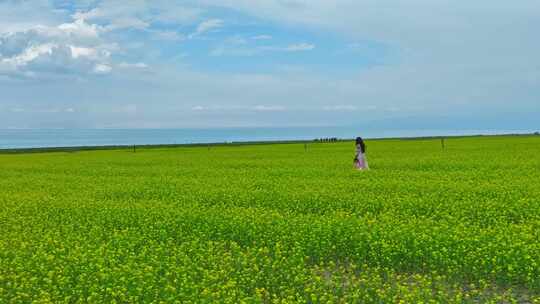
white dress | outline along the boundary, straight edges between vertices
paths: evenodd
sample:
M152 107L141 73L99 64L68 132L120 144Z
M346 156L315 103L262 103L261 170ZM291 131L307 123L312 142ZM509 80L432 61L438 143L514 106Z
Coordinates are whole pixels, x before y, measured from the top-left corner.
M357 161L355 163L355 167L359 170L369 169L369 167L365 153L363 153L360 145L357 145L356 150L356 157Z

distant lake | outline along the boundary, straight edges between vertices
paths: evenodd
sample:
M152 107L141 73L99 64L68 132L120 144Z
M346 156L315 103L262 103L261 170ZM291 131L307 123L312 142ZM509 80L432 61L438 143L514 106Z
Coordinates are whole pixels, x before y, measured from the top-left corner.
M434 136L485 134L533 133L529 130L364 130L353 127L293 127L291 128L240 128L208 129L0 129L0 149L17 148L58 147L92 146L123 145L180 144L255 141L300 140L308 140L331 137L344 138L353 138L357 136L368 138Z

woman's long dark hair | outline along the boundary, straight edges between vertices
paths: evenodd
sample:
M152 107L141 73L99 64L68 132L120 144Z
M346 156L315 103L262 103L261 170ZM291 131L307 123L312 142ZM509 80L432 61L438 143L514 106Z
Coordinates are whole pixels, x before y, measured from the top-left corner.
M361 148L361 152L364 153L366 152L366 146L362 138L361 137L357 137L356 139L356 143L357 147L359 144Z

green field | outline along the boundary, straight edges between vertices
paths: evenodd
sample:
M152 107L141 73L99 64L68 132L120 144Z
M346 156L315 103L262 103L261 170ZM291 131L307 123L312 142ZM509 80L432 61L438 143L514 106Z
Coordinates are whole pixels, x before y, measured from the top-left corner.
M387 140L367 141L371 172L360 172L352 170L353 142L309 144L307 152L303 144L203 147L99 151L0 155L0 303L115 303L362 303L513 303L540 303L540 136L484 137L447 139L444 152L439 140Z

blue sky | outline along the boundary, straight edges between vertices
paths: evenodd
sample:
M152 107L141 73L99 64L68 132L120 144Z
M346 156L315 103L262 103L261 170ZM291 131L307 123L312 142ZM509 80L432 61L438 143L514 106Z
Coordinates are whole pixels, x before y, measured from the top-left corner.
M0 128L137 128L317 126L353 126L392 129L540 129L537 118L540 113L540 45L537 30L540 26L540 1L526 0L515 3L505 1L349 0L216 0L180 1L34 0L30 1L0 0Z

